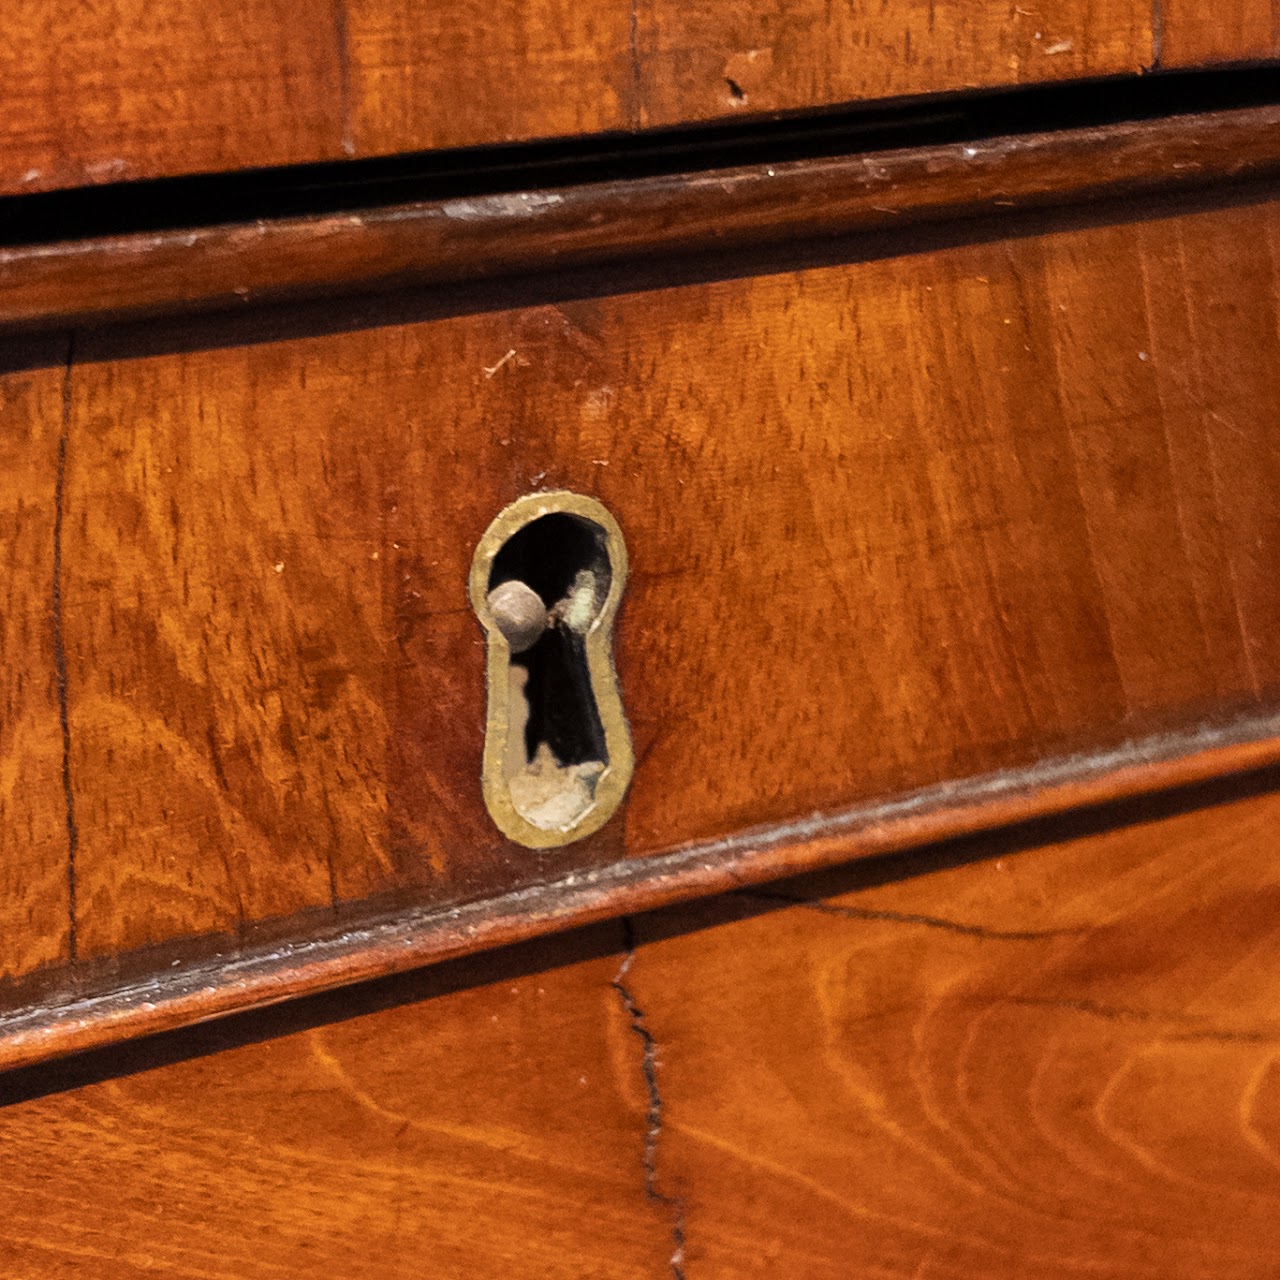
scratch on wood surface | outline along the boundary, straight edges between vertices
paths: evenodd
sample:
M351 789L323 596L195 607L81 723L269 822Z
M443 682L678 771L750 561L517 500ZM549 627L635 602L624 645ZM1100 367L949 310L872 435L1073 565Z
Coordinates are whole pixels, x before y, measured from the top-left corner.
M71 393L74 356L74 333L68 340L62 391L62 421L58 444L53 537L53 559L51 597L51 626L55 679L62 739L62 759L61 768L67 838L68 945L69 960L74 963L77 953L76 910L76 860L79 838L75 814L74 793L71 774L71 738L68 696L68 678L63 621L62 576L62 539L67 451L71 417Z
M629 13L629 50L633 100L630 116L632 129L638 129L644 126L645 120L645 112L643 102L643 86L642 69L639 45L639 21L638 8L639 0L630 0Z
M645 1141L642 1160L644 1170L646 1195L652 1202L668 1207L672 1214L671 1232L673 1249L670 1259L671 1271L676 1280L685 1280L683 1266L685 1242L685 1225L683 1201L660 1191L657 1184L657 1146L662 1133L664 1105L657 1077L657 1043L647 1025L644 1014L624 981L636 958L636 944L632 920L627 916L623 921L625 953L623 961L611 984L618 994L632 1031L642 1044L642 1070L647 1098Z
M1160 68L1163 56L1164 30L1164 23L1163 0L1151 0L1151 60L1147 70L1154 71Z
M492 378L509 362L516 356L516 349L510 348L493 366L482 366L482 370L486 378Z
M345 0L332 0L332 10L337 60L338 88L341 127L340 142L343 153L348 156L355 156L356 150L351 121L350 68L348 28Z

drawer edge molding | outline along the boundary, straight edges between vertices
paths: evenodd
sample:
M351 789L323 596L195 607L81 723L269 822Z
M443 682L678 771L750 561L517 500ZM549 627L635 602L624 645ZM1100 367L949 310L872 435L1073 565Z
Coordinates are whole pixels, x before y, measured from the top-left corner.
M901 853L932 843L982 833L1280 765L1280 712L1137 739L1103 752L1062 756L1030 766L939 784L837 813L821 814L602 868L455 907L406 912L296 944L241 951L229 959L176 968L163 979L96 991L85 989L76 999L56 1004L34 1004L0 1019L0 1072L292 1000L556 932L861 859Z
M657 255L689 255L872 232L1177 191L1280 176L1280 104L1265 105L899 149L372 208L358 211L18 246L0 250L0 330L10 332L105 323L454 284L634 261Z

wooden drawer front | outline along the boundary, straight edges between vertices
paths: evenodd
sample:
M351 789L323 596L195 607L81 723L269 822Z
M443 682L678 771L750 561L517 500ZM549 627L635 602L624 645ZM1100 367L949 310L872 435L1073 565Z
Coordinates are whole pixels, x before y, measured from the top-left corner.
M740 833L851 810L878 822L875 806L957 781L1272 711L1280 673L1277 257L1280 205L1264 202L1175 213L1121 225L1065 225L1016 239L595 296L551 281L520 306L485 304L347 331L273 336L237 323L78 338L73 353L10 350L30 367L6 375L9 553L0 929L4 974L60 989L72 960L82 986L160 970L191 954L234 959L246 943L305 938L382 910L457 904ZM506 503L541 486L597 495L622 523L633 564L615 655L639 763L626 809L594 838L538 854L502 841L480 801L484 674L482 634L465 594L472 549Z
M351 1280L617 1278L845 1280L847 1276L1105 1280L1267 1280L1275 1275L1274 1221L1280 1209L1280 1071L1276 1067L1277 864L1274 854L1280 797L1273 791L1179 814L1144 806L1118 830L983 840L882 868L862 887L856 867L805 887L795 882L639 919L630 951L617 924L136 1047L0 1079L6 1202L0 1261L11 1280L85 1274L110 1280L219 1274L242 1280L304 1280L325 1269Z
M1142 69L1276 56L1278 50L1266 0L1165 0L1158 24L1145 0L1053 0L1028 7L1001 0L903 0L859 6L792 0L746 6L729 0L574 3L570 0L507 0L495 7L462 1L426 6L401 0L342 0L298 6L285 0L208 0L197 9L178 0L120 0L87 8L67 0L11 0L0 61L0 192L12 193L169 175L328 160L713 120L913 94L1132 73Z

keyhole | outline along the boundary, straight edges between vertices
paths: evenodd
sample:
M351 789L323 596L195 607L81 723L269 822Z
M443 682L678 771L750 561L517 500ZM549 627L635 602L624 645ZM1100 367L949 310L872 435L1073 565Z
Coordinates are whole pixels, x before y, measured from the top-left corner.
M634 760L611 657L612 627L625 582L628 561L620 529L604 507L595 500L568 492L525 496L499 514L477 547L471 574L471 602L487 633L487 711L483 787L488 812L505 835L526 847L543 848L569 843L599 829L616 810L630 780Z

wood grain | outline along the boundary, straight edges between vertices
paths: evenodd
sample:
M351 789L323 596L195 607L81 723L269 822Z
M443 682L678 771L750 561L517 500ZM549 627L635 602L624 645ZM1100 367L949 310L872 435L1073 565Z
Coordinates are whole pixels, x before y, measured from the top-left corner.
M0 694L0 939L0 979L69 959L71 926L68 812L63 786L63 738L60 718L59 663L54 590L60 443L63 431L63 408L65 341L44 340L22 344L7 353L17 363L53 361L51 366L0 373L0 404L5 428L0 434Z
M1063 0L1033 8L901 0L871 10L826 5L819 0L778 0L766 6L729 6L717 0L643 0L636 6L639 65L662 69L642 79L641 124L667 124L743 111L771 111L961 88L1085 77L1140 69L1151 62L1151 14L1145 0L1116 0L1096 8Z
M644 1104L637 1045L611 983L619 962L609 954L545 973L546 966L583 955L584 938L571 951L559 941L526 951L524 972L489 964L490 982L427 1000L433 986L417 984L424 1002L312 1029L284 1040L253 1043L164 1071L147 1072L34 1105L0 1110L6 1202L0 1257L6 1276L64 1275L83 1267L100 1276L237 1277L312 1275L319 1266L356 1280L395 1280L399 1277L520 1275L615 1280L662 1273L667 1249L662 1209L648 1202L639 1170ZM98 1211L83 1213L93 1185Z
M1162 69L1272 59L1280 54L1280 12L1271 0L1233 0L1230 4L1210 6L1199 0L1160 0L1161 21L1158 40L1158 64Z
M301 15L287 0L248 4L240 0L213 0L197 9L173 0L115 0L87 6L68 0L14 0L7 10L7 34L0 57L6 123L0 135L1 190L7 193L125 180L170 173L296 162L342 154L343 57L336 20L340 7L312 2Z
M155 364L102 364L72 372L74 445L65 507L76 552L67 554L63 589L76 691L71 762L85 847L77 868L79 950L85 957L118 949L125 928L135 946L194 931L234 935L243 922L321 906L369 891L360 863L333 857L334 848L377 850L385 823L385 714L379 695L385 657L380 566L359 538L352 538L377 471L357 432L308 433L277 428L298 419L297 399L309 372L312 396L325 398L328 373L312 369L269 388L254 375L252 347L218 351L179 397L149 379ZM125 886L140 910L127 925L120 915L117 894ZM101 661L106 636L130 637L110 663ZM252 417L268 428L262 435L242 430Z
M642 1276L726 1280L754 1277L1072 1277L1264 1280L1275 1273L1270 1228L1280 1204L1280 1026L1270 991L1280 941L1274 837L1280 806L1273 773L1266 786L1139 805L1123 813L968 841L635 919L628 946L616 924L65 1064L0 1079L0 1138L7 1196L0 1260L14 1280L89 1271L105 1280L150 1275L290 1279L328 1269L350 1277L453 1276Z
M84 338L69 377L60 595L68 681L69 773L77 815L75 989L144 976L408 909L448 908L813 814L829 815L1072 753L1116 751L1135 738L1273 712L1277 685L1275 457L1277 205L1262 201L1107 225L1068 225L1013 240L593 297L546 293L543 303L321 335L202 342L189 330L179 350L147 352L139 334ZM634 562L616 656L639 762L626 813L587 842L536 856L503 843L485 815L478 788L484 701L481 633L464 595L472 549L495 512L538 485L595 494L620 518ZM48 560L29 579L30 609L44 616ZM67 977L45 968L41 1001L65 996Z
M637 116L635 59L627 5L569 0L502 1L497 7L474 0L455 0L427 11L411 0L344 0L349 104L347 135L351 155L374 155L544 137L568 136L624 128Z
M66 0L15 0L0 62L6 112L0 134L0 193L10 194L119 181L722 120L896 97L1274 58L1280 50L1275 17L1268 0L1236 0L1210 7L1201 0L1163 0L1153 11L1143 0L1059 0L1030 9L989 0L905 0L857 10L798 0L748 7L721 0L572 5L563 0L508 0L496 9L461 0L424 10L400 0L313 0L300 11L289 4L218 0L194 12L172 0L113 0L87 10Z
M754 11L720 0L692 4L573 4L565 0L508 0L495 8L464 0L426 8L399 0L312 0L300 10L282 1L217 0L196 11L173 0L115 0L87 9L68 0L18 0L10 9L0 65L6 121L0 131L0 192L11 193L177 174L347 158L697 121L899 95L1136 71L1152 59L1151 18L1142 0L1057 0L1033 14L1011 11L1005 0L905 0L858 11L825 8L815 0L785 0Z
M1133 121L806 160L777 159L740 167L372 208L328 216L303 216L0 248L0 329L28 330L336 297L588 266L618 265L663 255L734 251L981 217L1009 218L1021 212L1268 179L1280 171L1280 108L1275 105Z
M1278 801L1273 793L1091 836L994 850L1000 857L862 889L730 923L735 909L720 902L642 921L628 984L656 1043L662 1126L655 1155L658 1188L677 1203L688 1277L848 1276L914 1277L1131 1276L1258 1278L1274 1275L1273 1221L1280 1201L1280 1037L1271 979L1280 953L1274 851ZM832 889L821 884L780 892L803 898Z

